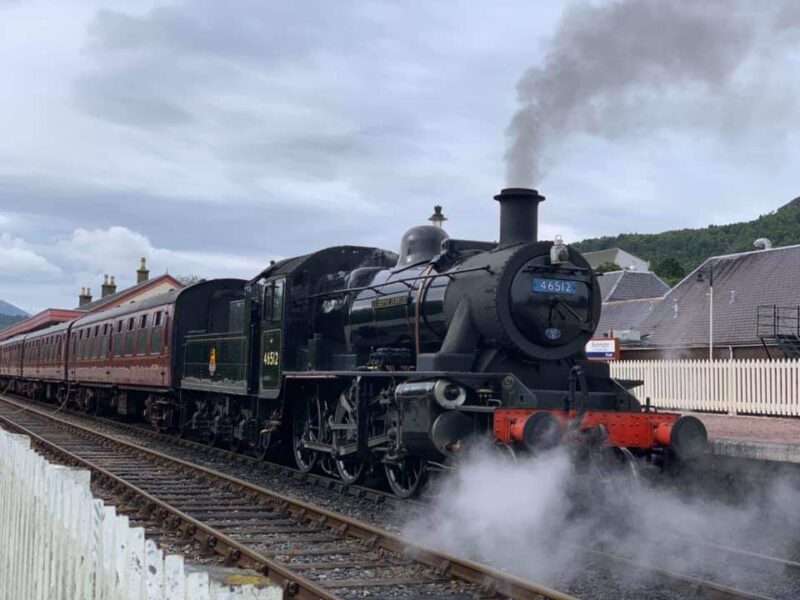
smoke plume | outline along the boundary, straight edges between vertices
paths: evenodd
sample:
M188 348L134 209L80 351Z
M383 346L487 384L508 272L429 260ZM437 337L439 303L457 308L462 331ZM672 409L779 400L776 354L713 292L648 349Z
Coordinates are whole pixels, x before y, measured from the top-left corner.
M621 0L609 2L575 4L566 10L541 64L526 71L517 85L519 107L508 127L509 147L505 153L508 185L532 186L540 181L543 161L553 147L578 135L588 135L610 140L661 130L685 130L739 136L749 130L767 127L778 130L775 120L786 116L787 107L795 107L791 90L786 89L786 79L776 75L774 58L789 44L795 41L800 11L789 12L791 1L766 3L755 0Z

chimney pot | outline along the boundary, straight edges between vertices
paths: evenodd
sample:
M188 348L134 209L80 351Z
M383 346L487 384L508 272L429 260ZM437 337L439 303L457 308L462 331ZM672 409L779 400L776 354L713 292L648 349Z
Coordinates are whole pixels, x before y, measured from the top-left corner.
M79 308L91 302L92 298L90 288L86 287L81 287L81 292L79 296Z
M109 279L109 274L106 274L101 288L101 297L104 298L115 293L116 291L116 286L114 282L114 278L112 275Z
M137 279L137 284L145 282L149 279L149 271L146 266L146 257L141 257L140 262L140 268L136 271Z

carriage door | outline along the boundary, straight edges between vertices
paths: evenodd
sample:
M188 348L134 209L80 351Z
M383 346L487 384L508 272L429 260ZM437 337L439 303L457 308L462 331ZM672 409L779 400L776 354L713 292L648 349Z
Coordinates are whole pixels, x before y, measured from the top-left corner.
M282 356L282 325L284 305L285 279L280 278L267 281L265 285L264 294L261 344L260 391L272 396L269 392L277 393L280 383Z

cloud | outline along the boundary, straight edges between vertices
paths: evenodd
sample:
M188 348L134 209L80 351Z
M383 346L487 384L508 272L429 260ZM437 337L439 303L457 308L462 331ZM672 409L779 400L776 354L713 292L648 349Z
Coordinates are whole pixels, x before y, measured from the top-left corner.
M68 239L60 240L51 251L84 276L98 277L103 273L116 274L120 285L132 284L133 274L141 256L147 258L151 273L155 275L167 272L174 274L191 274L206 278L231 276L245 278L253 276L266 265L267 261L250 256L202 251L179 251L154 246L145 235L121 226L113 226L107 229L76 229Z
M38 281L50 279L60 274L60 269L45 258L26 246L25 242L8 234L2 234L0 238L0 278L28 279L34 281Z
M120 0L116 2L39 0L20 3L4 13L4 36L0 36L0 86L13 92L0 95L0 206L4 230L26 242L26 248L62 270L51 290L14 288L20 305L74 304L75 291L108 271L130 278L141 254L149 255L154 272L251 275L274 257L297 255L335 244L359 244L396 250L403 231L426 220L435 204L443 204L450 235L467 239L496 239L499 213L492 197L502 185L504 130L515 105L515 83L528 67L547 62L545 41L557 34L564 3L531 3L524 0L501 0L491 6L466 0L443 3L371 0L342 3L191 0ZM568 240L623 231L650 231L750 218L795 198L800 157L781 149L781 137L765 127L760 143L730 143L720 150L693 134L687 96L674 106L667 97L641 103L635 94L620 104L600 103L595 120L621 133L634 124L639 136L572 135L551 152L540 229L547 237L560 232ZM774 115L792 115L793 105L776 102L782 88L793 93L796 70L782 40L765 66L771 76L758 103L745 93L737 97L742 126L751 132ZM688 124L673 132L654 134L644 124L670 113ZM571 2L570 15L613 3ZM648 107L647 119L628 123L618 117ZM11 294L11 279L1 278L2 295ZM709 114L718 115L717 105L706 104ZM734 132L740 122L729 118L728 125Z

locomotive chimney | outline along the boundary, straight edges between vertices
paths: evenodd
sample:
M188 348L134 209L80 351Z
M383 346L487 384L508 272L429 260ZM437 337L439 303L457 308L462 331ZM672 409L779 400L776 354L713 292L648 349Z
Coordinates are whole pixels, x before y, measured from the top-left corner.
M539 194L537 190L525 188L506 188L493 198L501 204L499 247L504 247L512 245L537 241L538 237L538 204L546 199Z

